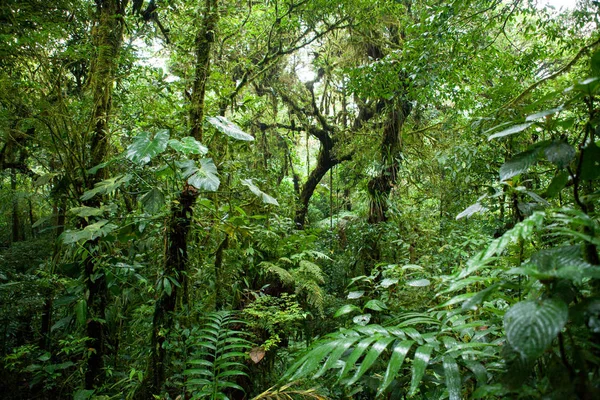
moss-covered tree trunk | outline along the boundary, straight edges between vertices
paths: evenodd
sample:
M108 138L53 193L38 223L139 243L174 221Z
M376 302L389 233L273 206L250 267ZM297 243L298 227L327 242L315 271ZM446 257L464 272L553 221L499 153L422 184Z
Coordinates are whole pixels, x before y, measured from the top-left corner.
M387 221L387 202L392 189L396 183L399 166L402 147L401 134L402 127L412 108L411 104L407 101L401 100L399 105L392 105L384 128L383 137L381 144L381 154L380 152L382 167L378 175L369 181L368 186L369 199L370 201L368 222L374 224Z
M128 0L96 0L96 18L92 33L96 53L93 59L89 86L93 104L91 114L90 155L85 170L106 161L109 143L109 117L111 112L113 88L123 36L124 22L122 18ZM104 381L104 358L106 351L105 328L104 324L108 295L106 280L101 267L96 264L96 257L100 250L98 240L85 243L87 256L83 263L83 273L88 313L86 325L87 342L86 347L89 353L85 375L85 389L93 389L102 385ZM88 175L85 171L81 171L85 189L90 189L104 177L102 170L95 174ZM89 207L98 207L101 201L96 196L82 204ZM84 227L89 223L81 219L80 227Z
M166 379L167 353L163 345L173 325L173 314L176 308L177 296L185 295L182 301L186 302L187 274L187 242L189 229L193 216L193 206L199 194L197 190L184 182L184 188L173 206L166 234L164 278L176 280L185 290L180 290L174 285L170 285L171 290L163 290L160 294L155 306L151 344L151 358L147 377L137 397L142 398L150 398L152 394L159 393ZM196 50L195 78L193 84L190 107L190 135L199 141L202 139L205 95L207 81L210 73L210 55L214 40L219 16L218 5L218 0L205 0L204 17L196 39Z

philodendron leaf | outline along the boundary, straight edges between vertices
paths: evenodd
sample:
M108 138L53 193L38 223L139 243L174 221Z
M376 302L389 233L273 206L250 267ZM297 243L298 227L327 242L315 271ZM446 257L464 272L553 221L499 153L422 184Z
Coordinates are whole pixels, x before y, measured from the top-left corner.
M526 129L531 126L534 122L525 122L527 123L518 124L491 135L488 137L488 141L496 138L508 136L522 131Z
M192 154L199 155L204 155L208 153L208 148L202 144L194 138L190 136L186 136L180 140L172 139L168 141L168 145L176 151L186 155Z
M247 186L253 194L260 198L263 203L268 204L279 206L279 204L277 200L269 195L260 190L253 182L252 179L244 179L241 181L243 185Z
M547 159L554 164L559 168L564 168L568 166L574 158L576 153L575 149L567 143L563 141L555 141L544 150Z
M426 367L428 366L432 351L433 351L433 346L428 344L426 345L422 345L417 348L415 352L412 369L411 386L410 384L409 397L415 394L424 375Z
M101 194L109 194L113 192L122 185L126 183L131 179L131 175L127 174L125 175L119 175L115 177L104 180L95 184L94 188L86 191L80 198L82 201L86 201L92 198L96 195Z
M517 303L505 314L504 323L507 339L509 343L524 359L532 361L536 360L550 345L555 338L565 325L568 318L568 307L562 300L556 299L544 299L546 300L536 301L530 300Z
M238 140L247 141L254 141L254 137L250 135L245 132L238 126L220 115L215 117L208 117L207 120L208 122L220 131L228 136Z
M141 198L141 202L144 209L145 210L150 213L153 214L159 211L165 203L165 197L163 193L159 188L155 187L148 192Z
M184 178L187 178L189 184L200 190L213 191L218 190L220 183L216 166L211 158L200 159L200 167L197 167L196 163L192 160L187 160L176 163L182 170Z
M64 244L69 244L78 242L84 240L82 241L94 240L94 239L108 235L111 232L118 228L118 226L110 223L106 220L101 220L93 224L88 225L83 229L75 231L65 231L61 236L62 240Z
M148 132L143 132L134 138L132 144L128 146L126 156L131 161L138 164L146 164L155 156L165 151L169 138L169 131L165 129L158 131L154 137Z

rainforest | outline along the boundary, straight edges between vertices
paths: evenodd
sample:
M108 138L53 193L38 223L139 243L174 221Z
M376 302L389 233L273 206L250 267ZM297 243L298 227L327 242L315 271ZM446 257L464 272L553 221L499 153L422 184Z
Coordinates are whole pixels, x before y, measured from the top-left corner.
M300 399L600 399L600 1L583 0L1 0L0 5L0 397L4 399L144 400L225 399L285 400Z

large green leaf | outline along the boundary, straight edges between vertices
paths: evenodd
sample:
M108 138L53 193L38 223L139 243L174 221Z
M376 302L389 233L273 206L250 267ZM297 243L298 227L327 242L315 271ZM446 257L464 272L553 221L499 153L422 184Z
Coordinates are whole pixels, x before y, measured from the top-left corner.
M547 299L538 301L529 300L517 303L505 314L504 323L507 339L510 345L525 359L532 361L536 359L547 349L566 323L568 318L568 307L562 300L556 299Z
M401 367L408 352L414 343L414 340L407 340L400 342L396 343L392 351L392 355L390 359L382 382L376 395L379 396L383 393L396 377L397 374Z
M207 121L216 128L223 133L235 139L245 141L253 141L254 137L250 135L245 132L238 126L220 115L215 117L208 117Z
M95 184L94 188L87 191L79 198L83 201L86 201L92 198L98 194L109 194L113 192L122 185L126 183L131 179L131 175L127 174L123 175L119 175L115 177L104 180Z
M148 132L143 132L134 138L132 144L128 146L126 156L131 161L138 164L146 164L157 155L165 151L169 138L169 131L165 129L158 131L154 137Z
M172 139L168 141L168 145L175 150L185 155L193 154L198 155L204 155L208 153L208 148L202 144L194 138L190 136L186 136L180 140L176 139Z
M211 158L200 159L200 166L199 168L193 160L187 160L177 163L182 170L184 178L187 178L189 184L200 190L213 191L218 190L220 183L216 166Z
M427 344L418 347L415 352L412 369L411 385L410 386L409 395L411 396L415 394L425 373L426 367L428 366L432 351L434 346Z
M162 208L165 203L165 197L162 191L158 188L154 187L141 198L141 202L144 209L148 212L152 214L158 212Z
M564 170L555 175L545 192L545 196L549 198L553 198L567 185L569 177L568 171Z
M594 143L589 143L583 150L583 157L581 171L581 179L588 180L595 180L600 179L600 148Z
M446 385L448 392L450 400L461 400L461 383L460 371L458 365L456 361L453 357L449 355L445 355L443 359L443 366L445 375Z
M488 210L488 209L478 202L474 204L473 204L463 211L456 216L456 220L458 220L462 218L467 217L467 218L477 213L482 213Z
M600 267L592 265L587 262L583 259L580 246L565 246L542 250L532 255L529 262L522 270L526 275L534 276L539 279L547 279L552 277L573 280L579 282L586 278L600 278ZM519 273L519 268L515 270Z
M277 200L269 195L260 190L253 182L252 179L244 179L241 181L243 185L247 186L253 194L260 198L263 203L268 204L279 206L279 204Z
M101 220L97 222L87 226L83 229L74 231L72 230L65 231L61 236L62 240L64 244L69 244L78 242L83 241L83 242L91 240L108 235L111 232L118 228L118 226L110 223L106 220Z
M350 385L354 383L370 368L380 355L395 338L393 337L385 337L376 341L371 347L369 351L363 360L360 366L354 375L346 384Z
M547 159L561 169L567 167L575 157L575 150L572 146L567 143L563 141L556 141L545 148L544 152Z
M500 169L500 179L504 181L522 173L526 172L537 160L539 152L539 148L534 148L518 154L508 161L503 164Z

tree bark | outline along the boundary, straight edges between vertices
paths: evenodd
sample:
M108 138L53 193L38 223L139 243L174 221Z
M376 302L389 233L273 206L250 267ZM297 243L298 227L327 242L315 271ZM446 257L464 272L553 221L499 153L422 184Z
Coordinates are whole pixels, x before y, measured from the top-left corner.
M90 142L90 157L86 169L100 164L107 158L109 135L109 117L111 112L113 87L118 63L118 57L122 42L124 23L122 17L128 0L96 0L96 23L93 29L93 40L97 52L93 61L90 84L93 101L91 116L93 129ZM85 389L93 389L101 386L104 381L104 357L106 353L104 320L108 297L106 280L103 272L95 262L95 256L99 250L99 239L85 243L88 256L83 262L83 276L85 284L88 314L86 325L86 331L88 338L86 345L89 353L85 375ZM88 175L85 170L81 172L86 189L91 189L98 182L104 178L104 169L92 175ZM83 203L86 207L98 207L101 201L95 197ZM81 219L79 228L83 228L89 223Z

